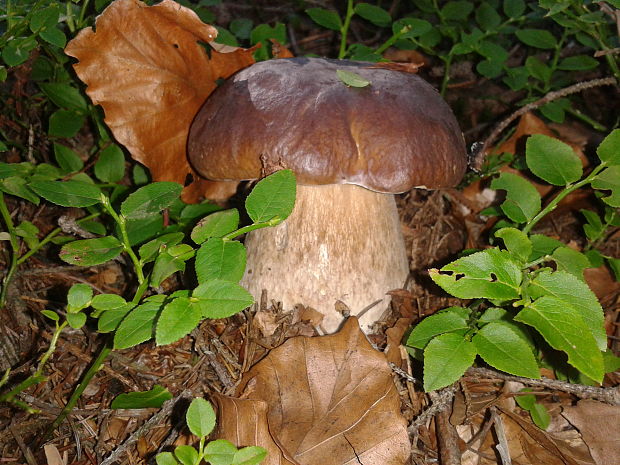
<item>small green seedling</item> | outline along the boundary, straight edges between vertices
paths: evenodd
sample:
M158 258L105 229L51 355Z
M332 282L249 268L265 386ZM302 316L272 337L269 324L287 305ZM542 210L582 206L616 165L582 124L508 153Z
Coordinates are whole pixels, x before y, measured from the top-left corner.
M536 401L536 397L532 394L525 394L523 395L517 395L515 398L516 403L523 409L529 412L532 420L540 429L545 430L549 427L551 418L549 413L545 406L537 402ZM531 392L532 390L528 388L524 388L520 392Z
M588 185L601 194L601 200L612 209L620 208L620 130L615 130L603 140L597 150L600 163L587 175L583 174L581 162L570 147L558 140L542 135L531 136L526 142L526 163L533 175L561 189L544 208L539 193L529 181L515 174L503 173L491 182L491 188L505 190L505 199L500 207L507 219L506 226L495 232L495 237L504 244L469 254L439 269L429 270L432 280L453 296L463 299L476 299L468 307L450 307L428 317L414 328L407 340L408 347L423 351L424 365L424 389L430 391L452 384L474 363L477 356L493 367L518 376L539 378L539 355L552 349L563 353L568 363L592 381L600 384L606 371L607 345L602 306L584 280L583 269L593 266L588 256L570 248L561 242L540 234L531 234L532 228L571 192ZM595 238L600 236L600 227L591 214L587 234ZM606 215L610 224L615 221L615 213Z
M197 449L191 446L184 445L176 447L174 452L164 452L157 455L156 459L157 465L198 465L203 461L212 465L256 465L263 461L268 452L263 448L256 446L250 446L239 449L229 441L221 439L206 442L206 438L214 429L216 422L216 415L213 408L209 402L201 398L196 398L191 403L186 414L186 422L190 432L199 438L199 445Z

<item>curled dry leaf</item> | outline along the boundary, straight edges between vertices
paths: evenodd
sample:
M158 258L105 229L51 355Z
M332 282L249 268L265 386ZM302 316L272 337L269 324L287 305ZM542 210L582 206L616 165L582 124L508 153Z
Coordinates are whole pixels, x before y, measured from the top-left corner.
M383 354L373 349L360 329L357 320L351 317L338 334L320 337L294 337L277 348L245 374L238 390L242 399L217 396L220 423L218 434L242 446L256 444L271 451L263 465L350 465L362 463L366 465L401 465L407 462L411 449L404 419L400 413L400 402L390 369Z
M87 85L87 93L95 104L100 104L105 112L105 121L118 141L127 147L133 158L150 168L154 181L172 181L184 184L188 175L192 175L195 182L184 191L183 196L186 201L194 201L203 195L211 198L225 196L237 183L214 183L203 180L191 169L186 157L186 140L191 122L205 99L217 86L216 82L253 63L252 50L236 49L229 53L220 53L214 50L206 51L204 47L216 37L217 31L214 27L204 24L193 11L170 0L165 0L154 6L148 6L137 0L115 0L96 20L95 27L82 30L66 47L65 53L80 60L74 67L77 74Z

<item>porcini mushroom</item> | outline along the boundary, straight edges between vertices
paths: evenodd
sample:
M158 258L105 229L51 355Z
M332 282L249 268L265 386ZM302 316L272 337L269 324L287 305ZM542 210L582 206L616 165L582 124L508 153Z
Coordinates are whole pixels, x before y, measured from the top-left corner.
M416 75L377 67L370 63L310 58L294 58L260 62L245 69L230 78L208 98L193 122L188 139L188 154L191 163L200 174L211 180L252 180L281 168L293 169L299 183L295 211L282 225L250 232L246 240L248 255L246 274L241 282L257 299L265 288L269 297L282 302L286 309L300 302L324 313L323 328L329 332L335 331L344 319L334 306L340 300L360 319L361 327L367 331L386 309L387 291L403 287L410 272L394 196L415 187L432 188L452 187L460 181L466 169L466 152L461 131L450 109L433 87ZM338 77L337 70L352 72L370 83L364 87L349 87Z

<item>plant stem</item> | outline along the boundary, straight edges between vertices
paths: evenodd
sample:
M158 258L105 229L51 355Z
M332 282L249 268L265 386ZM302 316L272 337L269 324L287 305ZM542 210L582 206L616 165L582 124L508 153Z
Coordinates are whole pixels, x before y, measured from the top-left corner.
M351 19L354 14L353 4L353 0L348 0L347 6L347 10L344 22L340 30L341 34L341 40L338 58L342 59L346 56L347 50L347 40L348 30L350 25Z
M442 97L446 95L445 94L449 81L450 77L449 78L450 74L451 62L453 57L451 54L447 54L449 55L444 59L440 57L444 62L444 74L440 90L440 94Z
M606 132L607 128L592 118L578 110L570 107L565 110L566 111L578 119L588 124L595 130L601 132Z
M576 183L567 185L554 199L531 220L526 224L522 230L525 234L529 234L533 227L545 216L554 210L557 206L567 195L589 183L608 165L604 162L593 169L593 170L587 177Z
M81 9L78 20L77 26L78 30L84 27L84 19L87 8L90 0L84 0Z
M16 234L15 229L10 213L7 208L3 193L0 190L0 214L6 226L9 236L9 240L11 248L10 255L10 263L2 284L2 289L0 293L0 309L5 307L8 286L17 268L18 264L17 258L19 253L19 241Z
M263 228L275 226L282 221L278 218L269 221L260 223L256 223L243 227L228 234L224 236L222 236L222 240L227 241L231 240L241 235L251 231Z

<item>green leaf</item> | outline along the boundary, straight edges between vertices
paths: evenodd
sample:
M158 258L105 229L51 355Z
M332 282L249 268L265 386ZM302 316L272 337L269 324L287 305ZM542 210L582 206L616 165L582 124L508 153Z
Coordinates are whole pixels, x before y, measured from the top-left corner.
M35 225L28 221L23 221L18 225L16 226L14 231L16 235L22 238L26 242L27 246L31 249L35 247L39 244L38 236L39 230Z
M97 204L101 201L101 190L95 185L84 182L68 180L70 181L34 181L29 184L30 189L42 197L51 202L64 207L85 207Z
M575 309L581 316L589 328L601 351L606 349L606 335L603 326L603 310L598 300L586 283L574 276L564 271L551 272L549 271L542 271L531 281L528 291L531 297L535 299L542 296L552 296L563 302L565 306Z
M106 237L73 241L63 246L60 252L60 258L69 264L85 266L92 266L104 263L118 256L123 250L123 246L114 236L104 236Z
M27 187L28 181L22 177L16 176L11 176L0 180L0 191L22 198L38 206L40 202L39 196Z
M155 182L140 188L130 195L127 198L121 205L121 211L122 215L129 219L139 219L146 218L157 213L171 205L180 195L182 188L180 184L173 182Z
M558 65L558 69L570 71L580 71L593 69L597 67L599 63L595 58L585 55L577 55L575 56L567 57L561 60Z
M597 213L591 210L581 209L580 211L584 216L587 222L583 227L585 233L588 240L593 241L597 239L602 235L605 230L605 227L601 219Z
M521 176L511 173L505 172L491 182L491 189L502 189L506 191L506 199L501 205L502 211L513 221L519 223L524 223L532 219L541 209L541 199L540 195L534 186Z
M175 457L179 460L182 465L194 465L199 463L199 455L197 451L192 446L186 445L176 446L174 453Z
M254 465L258 464L266 458L267 452L264 448L256 446L249 446L243 448L236 452L233 458L232 465Z
M98 316L98 332L105 333L115 331L125 317L133 308L133 304L128 303L121 306L108 309L101 312L95 312Z
M56 27L44 30L39 33L39 37L40 37L47 42L60 48L64 48L67 42L66 37L63 31Z
M54 151L56 162L65 173L71 173L79 171L83 169L84 163L76 152L66 146L54 143Z
M550 415L548 411L544 405L537 403L535 403L530 411L531 418L535 425L539 427L540 429L545 430L549 427L551 419Z
M476 21L482 30L486 31L490 31L496 28L501 24L502 20L496 9L486 2L484 2L476 9Z
M154 385L152 389L148 391L134 392L120 394L112 401L111 406L112 409L130 409L153 408L158 408L162 406L165 401L172 399L172 394L165 388L159 385Z
M55 312L50 310L41 310L41 314L55 322L58 322L60 319L59 315Z
M55 27L58 22L60 13L59 6L53 5L45 8L37 9L33 11L30 18L29 27L32 32L36 33L43 29L48 28Z
M100 152L99 157L94 167L95 176L102 182L115 183L123 179L125 172L125 160L123 152L117 144L111 144Z
M542 49L551 49L555 48L557 43L555 38L549 31L542 29L526 29L516 29L515 34L520 41L529 46Z
M557 269L565 271L573 275L581 280L584 280L584 270L591 267L589 259L583 254L569 247L558 247L553 253L551 257L557 264Z
M432 24L428 21L416 18L403 18L396 21L392 25L392 30L394 35L401 34L400 39L415 38L421 36L433 30Z
M32 50L36 48L37 43L34 37L28 36L30 37L17 37L8 41L2 49L2 57L5 63L10 67L18 66L26 61L29 57Z
M126 229L130 245L133 246L137 245L161 235L164 229L164 222L162 213L157 213L145 218L135 219L130 219L126 221ZM120 236L121 232L119 226L115 225L116 236Z
M568 363L576 368L587 376L600 383L604 374L602 354L590 330L577 310L563 300L551 295L546 295L527 305L514 319L529 325L535 328L554 349L564 351L568 356Z
M86 314L82 313L83 312L80 312L76 313L67 313L66 316L67 321L70 326L74 329L78 329L82 327L83 327L86 322L87 317Z
M529 411L533 408L536 403L536 397L532 394L526 394L524 395L518 395L514 397L515 400L518 406L525 410ZM518 392L531 392L531 389L525 388Z
M75 313L89 306L93 297L93 292L91 286L82 283L72 285L67 294L68 307L67 309L69 313Z
M164 452L156 455L156 461L157 465L178 465L179 463L171 452Z
M176 272L185 270L186 261L193 257L194 251L192 247L186 244L180 244L169 247L157 256L150 279L150 285L153 287L157 287L167 278Z
M503 228L495 232L495 236L501 238L504 242L506 248L511 254L515 258L521 263L524 264L528 261L533 249L532 243L527 235L521 231L515 228Z
M233 282L239 282L243 276L246 264L246 251L244 246L240 242L234 241L224 241L220 238L211 238L201 246L196 255L195 267L198 283L202 283L211 279L220 279Z
M18 163L10 163L0 162L0 179L4 179L10 177L27 177L33 171L33 167L31 163L26 162Z
M253 25L253 20L246 18L238 18L232 20L229 25L231 32L238 38L244 40L249 40L250 36Z
M218 32L215 42L221 44L237 47L239 46L237 39L233 33L229 31L225 28L220 26L215 26Z
M250 37L250 41L252 45L260 43L263 45L254 52L254 58L258 61L265 60L271 58L269 52L271 49L271 44L270 39L275 39L281 44L285 44L287 40L286 33L286 28L283 23L277 22L273 28L267 24L258 24L251 32Z
M606 197L601 198L602 201L611 206L616 208L620 207L620 165L616 165L605 169L595 177L591 184L594 189L607 190L611 190L611 194Z
M213 319L224 318L231 316L241 311L254 303L254 299L244 288L233 282L220 280L211 280L197 286L192 293L192 297L198 299L197 303L200 306L203 318L209 318Z
M214 429L216 421L216 415L213 408L209 402L201 398L195 398L191 403L186 414L186 422L189 429L192 433L200 438L208 436Z
M603 354L604 363L605 369L605 373L611 373L620 370L620 358L614 354L608 349Z
M85 118L84 115L80 114L73 110L58 109L50 116L49 120L48 135L63 138L71 138L75 136L83 126L85 122Z
M99 294L93 297L90 305L99 312L118 308L125 306L127 303L124 298L118 295L114 294Z
M512 324L502 321L495 321L487 324L473 337L472 341L475 345L478 353L488 364L499 370L519 376L531 378L540 378L539 369L532 351L527 341L521 337L519 332L514 330Z
M503 9L505 14L510 18L516 19L520 17L525 11L526 6L524 0L503 0Z
M170 233L162 235L148 242L140 247L138 252L142 263L148 263L156 259L157 255L162 252L167 248L179 244L184 239L185 235L181 232L174 233Z
M611 165L616 165L620 164L620 129L614 129L601 143L597 149L597 154L600 160L607 163Z
M280 223L290 215L294 207L295 202L296 188L295 176L291 170L281 170L265 178L258 183L247 198L245 204L247 212L251 219L256 223L271 222L275 225Z
M212 465L230 465L233 461L234 456L237 451L237 447L229 441L224 439L218 439L210 442L204 447L204 460Z
M616 281L620 282L620 259L609 257L605 257L605 259L608 265L613 272L615 277Z
M567 99L559 99L541 106L539 110L544 116L554 122L559 123L563 123L565 119L567 109L570 108L570 101Z
M489 79L493 79L499 76L503 71L503 64L500 62L488 60L481 60L476 66L476 71L483 76Z
M231 209L227 210L216 212L203 218L194 228L191 233L191 238L196 244L201 244L211 237L221 237L237 229L239 224L239 213L237 209Z
M486 40L482 40L478 45L477 49L478 53L492 61L497 63L501 66L503 62L504 62L508 59L509 55L508 51L501 46L492 42Z
M455 332L463 336L468 329L469 309L461 307L450 307L439 311L436 313L425 318L414 327L407 340L406 346L423 349L432 338L441 334Z
M491 248L463 257L445 266L439 270L433 269L429 271L431 279L445 290L456 297L465 299L475 298L501 299L506 300L519 298L522 276L520 268L508 252L502 251L497 248Z
M350 87L365 87L370 85L370 81L367 80L358 74L343 70L344 69L337 69L336 72L340 80Z
M160 314L163 313L162 309L163 299L157 299L147 300L142 304L133 309L130 313L123 317L118 326L114 335L114 349L123 349L133 347L143 342L149 341L153 338L155 325ZM103 317L109 312L105 312L102 316Z
M473 4L468 1L448 1L441 9L441 14L440 16L447 20L460 21L466 20L469 15L473 10Z
M463 374L473 363L476 356L476 349L473 343L465 339L460 335L452 333L448 333L437 336L428 343L424 351L424 390L427 392L439 389L449 385L458 380Z
M538 58L534 56L531 56L526 59L525 67L531 76L543 82L549 81L552 75L553 71L548 65L544 63Z
M87 109L87 105L86 101L79 91L79 90L66 83L41 83L39 85L48 98L59 107L68 110L74 110L80 112L85 112Z
M368 3L358 3L354 8L355 13L375 25L381 27L387 27L392 23L392 19L388 11L378 6L373 5Z
M180 339L190 333L197 326L200 321L202 316L200 306L186 297L178 297L165 305L158 320L155 337L157 345L163 345L170 344Z
M321 8L311 8L305 10L312 20L321 26L331 30L340 31L342 24L341 20L338 14L334 11Z
M538 259L547 255L551 255L556 248L562 247L566 244L558 240L541 234L535 234L529 237L533 248L531 256L529 257L529 261L534 261Z
M540 134L529 136L526 143L526 161L528 166L533 173L540 178L554 185L560 186L564 186L574 182L580 179L583 171L581 162L570 146L554 138Z

